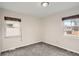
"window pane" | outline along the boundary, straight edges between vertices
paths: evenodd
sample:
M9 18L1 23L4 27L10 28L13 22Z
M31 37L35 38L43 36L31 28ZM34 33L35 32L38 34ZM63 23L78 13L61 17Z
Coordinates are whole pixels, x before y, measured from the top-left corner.
M14 21L6 20L6 36L20 36L21 32L20 31L20 22L16 21Z
M67 26L71 26L71 20L64 20L64 25Z
M79 36L79 19L70 19L68 20L64 20L64 34L67 35L72 35Z

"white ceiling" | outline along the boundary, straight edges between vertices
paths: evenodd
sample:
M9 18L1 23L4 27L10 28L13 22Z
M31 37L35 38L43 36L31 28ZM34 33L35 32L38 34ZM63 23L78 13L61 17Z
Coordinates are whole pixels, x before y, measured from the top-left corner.
M0 2L0 7L3 8L14 11L22 13L29 15L30 15L38 17L44 17L52 14L58 12L68 9L74 7L79 6L79 3L77 2L50 2L49 6L45 8L41 6L41 3L39 2Z

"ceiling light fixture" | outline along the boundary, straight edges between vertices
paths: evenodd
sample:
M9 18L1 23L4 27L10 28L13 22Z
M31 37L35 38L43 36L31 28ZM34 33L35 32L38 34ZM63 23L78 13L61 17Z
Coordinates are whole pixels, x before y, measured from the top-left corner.
M40 4L44 7L45 7L49 6L49 2L43 2Z

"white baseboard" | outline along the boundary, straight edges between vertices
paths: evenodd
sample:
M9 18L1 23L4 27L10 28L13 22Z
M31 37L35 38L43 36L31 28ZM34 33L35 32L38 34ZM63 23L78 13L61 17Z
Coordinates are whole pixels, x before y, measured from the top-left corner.
M57 45L52 43L46 42L43 43L47 43L47 44L55 46L66 50L71 52L79 54L79 51L72 50L64 47L62 46Z
M74 50L69 49L62 46L57 45L52 43L46 42L44 42L44 43L55 46L66 50L72 52L79 54L79 52ZM2 50L2 52L14 50L21 47L27 46L38 43L41 41L37 41L39 42L35 42L24 45L20 46L15 48L15 47L8 49Z
M41 42L39 41L35 42L34 42L27 44L16 47L14 47L2 50L1 52L9 51L14 50L18 48L30 45L35 44Z

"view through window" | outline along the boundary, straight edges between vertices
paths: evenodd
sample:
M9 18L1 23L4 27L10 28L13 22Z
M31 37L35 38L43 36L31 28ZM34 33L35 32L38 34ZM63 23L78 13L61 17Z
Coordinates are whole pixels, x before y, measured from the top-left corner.
M6 26L5 25L6 29L6 37L15 36L20 36L21 34L21 30L20 32L21 27L20 29L21 25L20 27L20 21L16 20L18 19L11 18L9 18L5 20Z
M75 36L79 36L79 19L78 14L77 16L73 16L65 18L63 18L64 26L64 35L70 35Z

